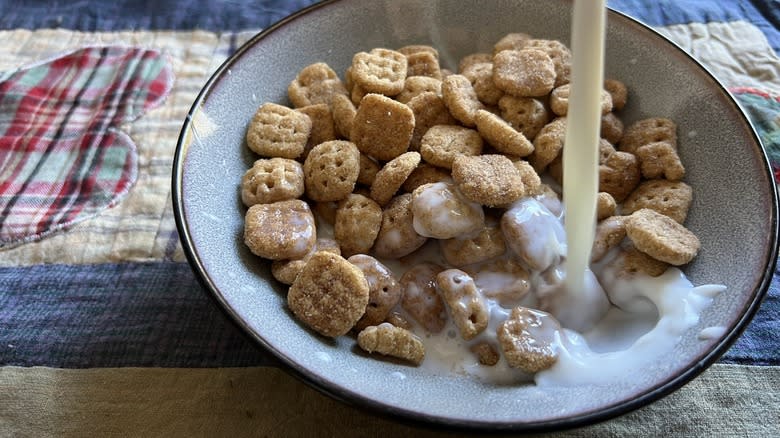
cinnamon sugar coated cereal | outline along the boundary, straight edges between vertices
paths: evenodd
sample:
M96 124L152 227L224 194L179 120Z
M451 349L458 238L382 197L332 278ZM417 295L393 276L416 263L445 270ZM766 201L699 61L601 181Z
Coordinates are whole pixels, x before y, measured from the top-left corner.
M474 373L478 369L518 373L521 378L553 368L571 356L558 354L572 345L572 329L586 334L588 318L601 318L611 304L632 306L613 288L622 281L643 282L689 262L699 253L701 242L684 224L693 199L693 189L687 184L674 121L664 117L647 117L625 125L620 115L629 103L629 85L610 77L602 84L597 207L588 281L596 286L580 295L563 293L567 244L563 223L566 216L561 194L572 53L563 43L516 32L456 61L428 44L409 44L396 50L379 47L356 53L349 64L340 66L344 80L326 63L318 62L302 68L286 89L291 107L271 102L260 105L246 129L246 146L258 156L240 180L240 197L246 208L243 239L251 252L269 263L275 281L288 286L287 304L294 317L304 326L325 337L346 336L356 342L366 360L391 357L413 365L458 360L468 363L454 372Z

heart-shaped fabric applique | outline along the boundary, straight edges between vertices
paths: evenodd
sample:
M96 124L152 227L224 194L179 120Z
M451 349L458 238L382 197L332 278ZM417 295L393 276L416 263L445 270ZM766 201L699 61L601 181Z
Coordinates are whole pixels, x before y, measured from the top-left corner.
M89 218L118 203L134 184L137 174L137 150L130 137L119 129L120 125L134 120L163 101L172 87L173 75L169 60L158 51L129 47L88 47L69 53L56 59L1 75L0 88L0 249L35 240Z

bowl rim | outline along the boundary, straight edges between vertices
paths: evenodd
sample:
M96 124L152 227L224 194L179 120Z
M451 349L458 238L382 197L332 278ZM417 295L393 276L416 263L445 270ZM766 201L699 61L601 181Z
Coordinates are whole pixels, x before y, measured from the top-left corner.
M174 217L186 259L210 298L214 300L220 310L255 343L273 356L278 363L272 365L282 369L304 383L328 396L360 410L404 423L430 428L481 431L551 432L591 425L623 415L667 396L698 376L726 352L745 330L759 308L768 291L776 269L780 228L778 218L779 203L776 182L768 188L772 198L769 206L771 235L764 258L767 262L758 285L750 297L749 303L726 336L692 362L690 366L632 398L598 409L563 418L528 422L492 422L443 418L383 404L326 381L311 371L301 366L271 345L257 333L229 306L202 263L189 231L182 193L185 160L188 147L187 140L193 118L216 84L237 60L256 44L275 31L312 12L342 0L324 0L302 9L280 20L256 34L238 48L214 71L199 92L187 114L179 134L173 159L171 188ZM749 129L768 180L775 182L767 152L752 122L736 99L708 68L673 41L650 26L627 14L607 6L607 13L650 32L679 51L712 80Z

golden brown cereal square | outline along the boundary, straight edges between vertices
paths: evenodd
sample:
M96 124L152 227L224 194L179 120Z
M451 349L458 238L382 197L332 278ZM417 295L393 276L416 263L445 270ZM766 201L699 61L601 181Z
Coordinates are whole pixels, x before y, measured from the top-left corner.
M248 207L260 203L270 203L285 200L298 198L304 194L304 175L302 165L294 160L282 158L272 158L268 159L259 159L254 162L253 167L246 171L242 178L241 189L242 202Z
M499 342L505 358L511 367L520 369L529 373L535 373L551 367L558 360L558 355L554 348L550 339L541 339L539 333L552 332L559 328L556 321L547 313L521 307L516 307L511 312L510 316L499 327L497 333Z
M403 91L394 98L399 102L407 104L415 97L426 92L432 92L441 97L442 80L423 76L412 76L406 78Z
M284 106L272 103L266 103L259 108L253 117L247 130L246 138L248 147L257 154L266 157L276 157L294 159L300 156L303 152L312 128L312 123L308 116Z
M560 86L570 82L571 64L571 50L558 40L534 39L532 38L525 42L524 48L529 49L536 49L544 51L553 61L555 73L555 82L554 86Z
M437 125L429 128L421 140L420 152L423 159L432 165L450 169L455 158L460 155L466 155L473 156L481 154L483 146L483 140L479 133L472 129L455 125Z
M419 152L407 152L402 154L385 164L377 174L371 187L371 198L375 200L380 206L386 205L401 187L407 178L421 161Z
M520 173L511 160L503 155L490 155L470 156L460 155L453 161L452 172L452 177L461 193L469 200L488 206L507 206L524 195L524 189Z
M355 326L355 330L361 330L369 326L377 325L385 321L390 312L400 300L403 289L391 270L375 258L365 254L356 254L348 258L348 261L360 269L363 273L369 285L369 300L364 314Z
M501 117L505 120L516 130L522 133L528 139L533 141L542 128L550 121L551 117L549 112L542 101L535 98L504 95L499 99L498 103Z
M334 220L334 237L341 247L343 254L350 256L354 254L369 252L374 243L380 230L382 219L382 209L376 202L365 196L357 194L350 194L338 204Z
M407 78L417 76L441 79L441 72L437 55L427 51L422 51L414 53L407 54Z
M498 41L494 44L493 51L494 55L501 51L506 50L521 50L526 45L527 41L531 39L530 35L523 33L509 33L504 36Z
M255 255L272 260L302 258L311 250L316 241L316 228L314 218L308 204L301 200L295 199L265 204L256 204L249 208L245 215L244 232L244 242Z
M499 116L484 110L478 110L475 115L474 119L477 129L484 139L499 152L516 157L526 157L534 151L534 146L522 133L516 130Z
M691 187L687 184L681 181L674 182L665 180L650 180L641 182L637 188L627 197L622 205L622 210L625 215L644 208L649 208L670 217L679 223L684 223L693 197L693 192Z
M331 108L334 125L338 136L343 139L349 139L351 132L352 124L357 111L350 98L346 96L339 95L334 97L331 102Z
M692 232L671 218L667 216L650 209L642 209L632 213L626 220L626 232L628 237L637 249L658 260L677 266L689 263L698 253L700 246L700 241Z
M304 113L310 118L312 125L308 141L302 154L299 159L304 160L313 147L321 143L337 139L333 116L330 106L326 104L316 104L298 108L297 111Z
M601 122L600 133L602 138L606 139L608 141L613 145L619 143L623 136L624 128L623 121L612 112L602 115Z
M637 186L641 179L641 175L638 160L634 154L618 151L609 156L604 163L599 166L599 191L608 193L613 196L616 202L622 202Z
M311 105L320 104L329 104L334 96L347 94L346 88L337 75L326 63L320 62L304 67L298 74L288 87L288 95L294 107L299 108Z
M393 50L382 48L376 48L368 52L360 52L354 55L351 70L352 77L356 84L361 86L368 93L376 93L388 96L394 96L402 91L407 73L408 62L406 55Z
M352 142L336 140L319 144L312 149L304 163L305 188L306 194L310 199L321 202L326 201L337 201L345 198L352 192L357 181L360 169L360 154L356 146Z
M506 251L506 246L502 232L499 226L495 225L488 225L475 236L471 237L464 237L448 239L439 241L442 254L447 262L454 266L461 268L472 264L479 263L504 254Z
M505 50L496 54L493 59L493 79L496 86L505 92L514 96L525 97L533 97L544 96L550 93L554 87L556 78L555 67L552 60L544 51L532 49L525 49L521 50Z
M361 153L360 156L360 170L357 181L359 183L369 187L373 184L375 178L381 167L375 160L370 157L366 155Z
M601 220L609 217L614 215L617 208L617 204L613 196L606 192L599 192L597 195L597 220Z
M637 121L628 126L625 130L622 138L618 146L619 150L636 154L636 150L640 147L650 143L663 142L669 143L673 148L677 149L677 141L676 124L671 120L667 118L654 117Z
M442 96L445 104L454 118L467 127L475 127L474 116L477 110L485 109L484 104L479 100L473 87L469 79L462 75L452 75L443 79L442 84Z
M361 102L353 122L350 138L357 146L360 151L380 161L388 161L407 151L414 128L414 114L408 106L378 94L367 94Z
M470 66L462 74L469 79L479 100L487 105L496 105L500 99L505 93L495 85L493 78L493 66L492 62L474 64Z
M636 149L636 154L639 160L642 176L647 179L664 178L671 181L679 181L685 176L685 169L677 153L676 149L666 142L656 142L647 144Z
M421 146L421 142L424 135L430 128L436 125L455 125L457 122L449 112L441 96L431 92L425 92L411 99L407 104L412 111L415 119L415 125L409 147L413 151L419 151Z
M544 126L533 140L534 152L528 157L528 161L539 174L543 173L549 164L553 162L560 153L564 145L566 130L566 117L559 117Z
M489 53L478 52L476 53L472 53L463 57L459 62L458 67L458 73L461 74L469 68L473 64L489 62L492 63L493 58L493 54Z
M604 89L611 95L614 110L618 111L622 109L627 102L628 94L628 90L624 83L615 79L607 78L604 82Z
M464 194L460 192L455 184L450 182L441 182L419 186L412 194L412 200L413 226L417 233L421 235L438 239L448 239L476 232L484 227L485 219L484 211L481 205L466 198Z
M594 241L591 252L591 262L595 263L601 260L607 253L611 249L617 246L623 241L626 236L625 225L626 216L613 216L599 221L596 227Z
M326 251L341 255L340 248L338 244L335 240L326 238L317 238L315 244L310 252L306 254L303 258L299 259L274 260L271 265L271 273L276 280L287 285L291 285L297 276L314 253L318 251Z

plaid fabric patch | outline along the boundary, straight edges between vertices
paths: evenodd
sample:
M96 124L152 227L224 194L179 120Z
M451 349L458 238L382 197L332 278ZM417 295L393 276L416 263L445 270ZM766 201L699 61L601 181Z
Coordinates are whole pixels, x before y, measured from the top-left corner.
M173 77L169 61L157 51L130 47L88 47L65 55L51 61L5 74L0 86L0 247L9 247L37 239L91 217L119 202L135 182L138 167L136 147L128 135L119 130L120 125L131 121L162 102L172 87Z

